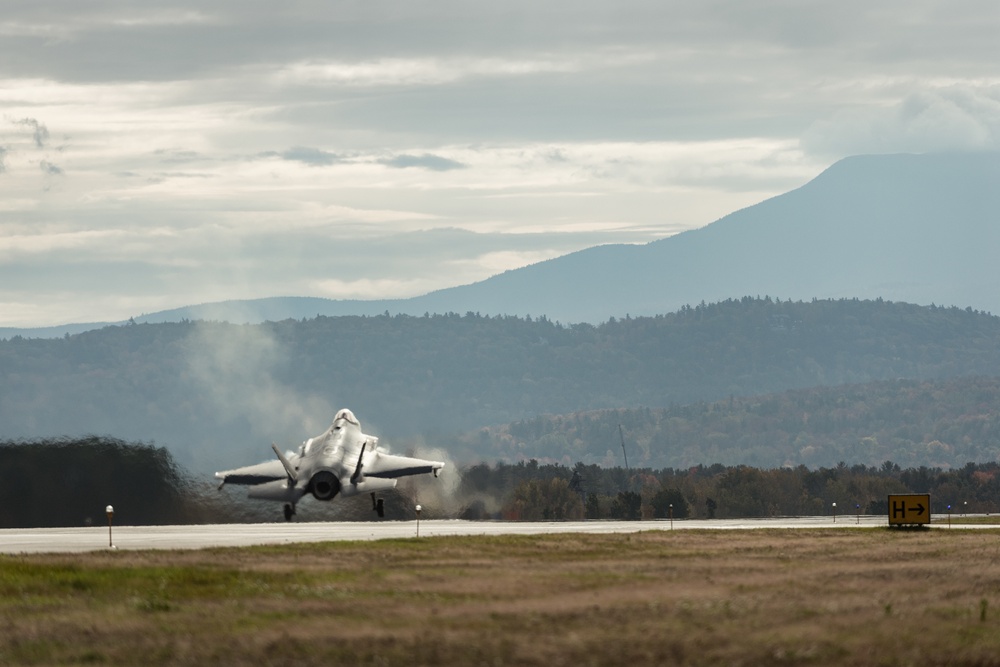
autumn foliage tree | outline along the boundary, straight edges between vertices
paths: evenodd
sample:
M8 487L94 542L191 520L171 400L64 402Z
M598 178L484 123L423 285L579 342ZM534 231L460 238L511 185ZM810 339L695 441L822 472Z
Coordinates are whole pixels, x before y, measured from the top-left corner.
M518 484L508 502L504 505L503 514L506 519L528 521L550 521L579 520L584 517L584 506L579 495L571 489L568 481L559 477L546 480L527 480Z

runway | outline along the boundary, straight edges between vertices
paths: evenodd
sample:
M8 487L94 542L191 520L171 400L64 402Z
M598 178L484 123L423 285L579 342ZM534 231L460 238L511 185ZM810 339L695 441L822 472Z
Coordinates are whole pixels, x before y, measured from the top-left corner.
M112 548L130 550L159 549L194 549L349 540L353 541L414 538L419 537L466 535L527 535L548 533L621 534L653 530L737 530L773 528L786 529L814 528L835 529L887 526L886 516L842 515L834 520L832 516L729 520L687 520L543 522L508 522L444 520L390 522L330 522L161 526L113 526L109 535L108 526L68 528L2 529L0 533L0 553L67 553L93 551ZM977 527L968 525L956 526L964 528Z

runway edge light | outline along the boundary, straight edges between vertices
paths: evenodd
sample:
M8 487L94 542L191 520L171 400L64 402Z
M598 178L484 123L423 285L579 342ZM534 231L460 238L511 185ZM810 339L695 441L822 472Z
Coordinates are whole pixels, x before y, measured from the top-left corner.
M112 522L114 511L113 506L109 504L105 510L108 521L109 543L109 548L114 549L115 547L113 543L112 534Z

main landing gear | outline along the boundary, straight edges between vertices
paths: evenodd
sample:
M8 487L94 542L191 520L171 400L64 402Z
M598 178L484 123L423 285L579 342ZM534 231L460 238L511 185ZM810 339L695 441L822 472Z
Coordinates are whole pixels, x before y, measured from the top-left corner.
M378 518L384 518L384 499L380 498L376 498L376 494L372 491L371 496L373 504L373 509L377 514Z
M376 497L374 491L371 495L374 510L379 518L384 518L385 514L384 507L384 499ZM296 507L292 504L285 504L283 509L284 513L284 517L286 521L291 522L296 513Z

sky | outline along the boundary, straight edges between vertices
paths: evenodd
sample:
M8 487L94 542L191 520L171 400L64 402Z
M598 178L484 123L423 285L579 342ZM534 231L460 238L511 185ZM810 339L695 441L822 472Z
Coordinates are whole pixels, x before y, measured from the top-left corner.
M600 244L650 242L698 226L806 183L839 158L856 154L1000 149L1000 3L989 1L649 1L456 2L428 0L177 2L5 0L0 20L0 326L35 326L117 320L174 307L231 299L283 296L371 299L416 296Z

